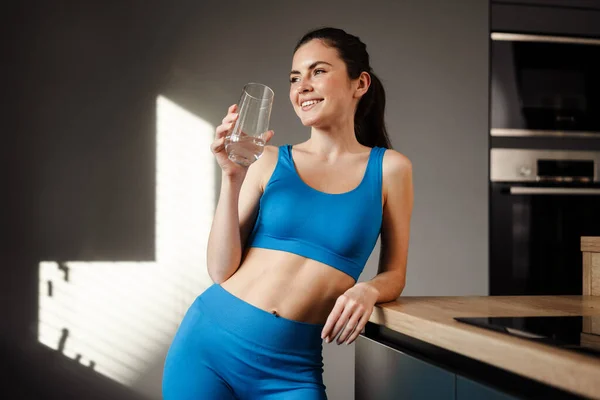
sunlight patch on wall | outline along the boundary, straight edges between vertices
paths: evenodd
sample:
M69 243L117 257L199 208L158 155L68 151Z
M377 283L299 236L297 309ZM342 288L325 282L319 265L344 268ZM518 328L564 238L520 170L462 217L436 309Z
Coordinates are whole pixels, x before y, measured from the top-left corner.
M214 135L214 127L163 96L157 97L156 243L156 262L93 262L77 261L63 262L47 261L40 263L38 341L120 383L130 385L150 368L160 364L185 311L197 296L212 283L206 269L206 246L214 212L215 164L210 148Z

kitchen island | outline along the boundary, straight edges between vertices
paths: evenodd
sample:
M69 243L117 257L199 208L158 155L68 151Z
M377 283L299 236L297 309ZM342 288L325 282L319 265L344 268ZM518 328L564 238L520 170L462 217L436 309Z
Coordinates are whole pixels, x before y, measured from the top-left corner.
M417 399L448 399L589 398L600 399L600 295L578 296L484 296L462 297L401 297L394 302L377 305L364 332L356 342L356 400L371 399L378 400L402 398ZM518 317L523 316L570 316L583 318L581 340L599 351L598 355L587 354L459 322L454 318L467 317ZM584 284L594 295L600 264L600 239L583 238L582 245L584 258ZM592 254L586 259L586 249Z

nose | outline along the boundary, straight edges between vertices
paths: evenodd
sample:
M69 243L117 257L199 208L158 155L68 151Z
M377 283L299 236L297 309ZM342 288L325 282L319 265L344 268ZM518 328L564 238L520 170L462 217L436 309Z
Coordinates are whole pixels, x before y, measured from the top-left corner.
M305 81L304 81L298 86L297 91L299 93L304 93L312 91L312 87Z

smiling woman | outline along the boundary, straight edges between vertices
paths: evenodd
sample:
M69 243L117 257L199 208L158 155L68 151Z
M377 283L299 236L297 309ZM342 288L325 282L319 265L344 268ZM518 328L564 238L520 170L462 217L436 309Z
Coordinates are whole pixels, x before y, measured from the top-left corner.
M222 187L208 243L208 272L215 283L197 298L186 314L174 339L165 362L163 392L165 400L189 398L250 399L326 399L322 376L322 341L352 344L364 327L376 303L394 300L401 294L405 283L409 230L413 198L411 163L405 156L391 149L384 122L385 95L382 85L372 72L366 47L357 37L335 28L324 28L306 34L295 47L292 63L289 98L302 124L310 128L310 139L297 145L266 146L263 155L247 168L233 163L224 152L223 142L238 117L236 105L231 106L218 129L211 149L222 171ZM378 275L369 282L356 283L380 235L382 247ZM274 133L268 132L267 143Z
M298 115L306 126L315 126L304 121L298 111L308 111L316 107L306 107L302 102L311 101L321 103L327 93L328 101L335 110L347 112L351 115L340 115L341 119L353 121L356 139L365 146L379 146L387 148L391 147L385 126L383 115L385 107L385 90L370 66L369 56L363 43L356 36L348 35L344 37L345 32L331 28L326 28L307 33L294 49L294 68L290 73L290 99ZM360 84L359 89L368 89L354 94L348 92L353 90L352 82ZM341 104L335 104L336 100L346 101ZM360 101L356 102L356 96L361 96ZM346 93L340 90L346 88Z

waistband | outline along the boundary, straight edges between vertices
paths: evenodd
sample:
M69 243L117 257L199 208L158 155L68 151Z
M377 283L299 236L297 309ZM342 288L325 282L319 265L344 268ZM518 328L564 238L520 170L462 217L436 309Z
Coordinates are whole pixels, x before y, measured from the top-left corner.
M230 293L217 284L213 284L197 298L204 305L203 310L221 327L258 345L276 349L283 352L302 352L322 350L322 340L320 336L324 325L307 323L288 319L270 313L246 302Z

